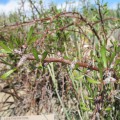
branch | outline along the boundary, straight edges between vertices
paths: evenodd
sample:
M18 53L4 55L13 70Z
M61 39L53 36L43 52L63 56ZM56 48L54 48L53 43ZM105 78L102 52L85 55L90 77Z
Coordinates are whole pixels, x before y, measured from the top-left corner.
M72 63L72 61L58 58L47 58L43 61L46 62L58 62L67 64L71 65ZM93 70L98 71L100 70L96 67L89 65L86 63L76 62L75 65L79 65L80 67L87 68Z
M73 61L68 60L61 58L45 58L43 62L46 63L54 62L58 62L70 65L73 64ZM28 60L35 60L35 57L31 54L26 54L22 56L22 57L18 63L18 67L19 67L24 64L25 61ZM80 67L87 68L92 70L99 71L99 68L92 66L86 63L76 62L75 65L78 65ZM42 59L42 56L40 55L38 55L39 59ZM4 55L0 55L2 57L7 57L7 55L2 56Z

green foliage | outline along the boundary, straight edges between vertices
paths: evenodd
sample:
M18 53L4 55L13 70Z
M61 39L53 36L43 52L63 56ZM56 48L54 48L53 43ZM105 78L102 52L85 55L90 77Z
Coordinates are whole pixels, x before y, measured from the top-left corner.
M0 77L3 79L5 79L9 76L15 71L16 71L16 68L12 69L5 73Z
M83 2L81 9L75 10L77 9L67 11L60 9L53 5L48 9L43 9L43 2L41 1L27 0L30 4L30 10L29 16L22 8L18 13L10 14L9 17L4 16L8 25L0 28L0 62L6 66L0 69L1 81L5 79L6 84L10 84L13 88L13 93L9 94L14 98L14 105L19 105L10 109L17 111L20 111L16 108L24 109L18 106L23 106L28 103L21 103L24 101L28 101L29 97L30 102L24 113L20 112L15 114L17 115L24 114L28 112L28 110L34 110L34 112L38 114L42 113L42 105L47 106L47 110L44 106L46 112L56 112L56 108L61 107L57 112L59 114L62 116L66 116L66 119L86 120L93 119L97 117L104 119L117 119L119 115L119 110L116 106L120 101L114 97L119 93L120 79L120 53L119 40L114 40L115 36L111 33L119 28L119 4L117 10L110 10L106 3L101 4L99 0L93 5L89 2ZM25 94L26 98L23 95L19 95L19 92L24 89ZM4 24L2 17L0 17L0 22L1 20L0 26ZM20 88L16 88L15 84L21 84ZM23 7L24 9L24 2L22 2ZM112 15L115 18L111 18ZM62 114L61 112L62 108L63 110ZM52 108L48 107L52 106Z
M93 79L87 76L87 79L89 83L96 84L100 84L100 82Z
M34 31L34 27L32 26L31 26L29 31L27 35L27 44L29 44L32 40L32 36Z
M2 49L1 50L2 53L12 53L12 50L6 45L2 42L0 42L0 45Z
M39 61L38 52L34 47L32 50L32 52L36 60Z
M107 58L106 54L107 50L106 52L106 48L103 44L103 46L101 46L100 51L102 61L104 68L107 68Z

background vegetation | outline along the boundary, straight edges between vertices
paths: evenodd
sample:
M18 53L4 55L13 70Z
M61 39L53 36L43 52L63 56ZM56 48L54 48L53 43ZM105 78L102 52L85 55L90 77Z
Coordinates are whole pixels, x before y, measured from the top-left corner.
M1 116L30 115L30 114L55 113L56 117L56 120L103 120L120 120L120 48L120 34L119 30L120 24L120 3L115 11L108 8L107 3L104 3L98 0L93 4L87 1L82 2L81 6L72 6L68 8L59 9L52 3L49 8L45 9L42 1L30 0L21 0L21 7L15 12L8 15L2 14L0 17L0 66L1 64L0 73L1 77L0 82L1 87L0 92L5 94L6 98L1 105ZM25 2L29 2L30 8L29 13L25 12Z

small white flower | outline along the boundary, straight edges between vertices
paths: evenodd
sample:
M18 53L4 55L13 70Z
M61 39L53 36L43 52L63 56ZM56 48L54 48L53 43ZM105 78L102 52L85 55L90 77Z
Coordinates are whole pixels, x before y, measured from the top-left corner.
M22 53L22 51L20 50L15 49L14 52L16 54L17 54L21 55Z
M57 52L57 56L60 58L62 58L62 56L61 52Z
M117 80L115 78L111 77L110 80L111 82L115 82Z
M91 45L86 44L82 46L85 48L87 48Z
M75 61L72 61L71 66L70 64L71 69L74 69L77 62L77 60L73 60Z
M61 110L61 114L63 111L63 107Z
M115 82L117 80L115 78L108 76L110 77L107 77L104 81L103 80L104 84L109 84L111 82Z
M104 81L103 80L104 84L109 84L110 82L110 77L107 77Z
M42 55L38 55L39 59L42 59Z
M76 64L72 62L70 66L72 68L70 69L74 69L75 65Z
M61 53L59 52L56 53L58 54L56 55L61 56Z

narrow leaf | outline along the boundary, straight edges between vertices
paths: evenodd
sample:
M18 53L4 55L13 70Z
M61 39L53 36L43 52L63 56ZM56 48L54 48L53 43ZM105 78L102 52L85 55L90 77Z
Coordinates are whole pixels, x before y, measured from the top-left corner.
M106 54L106 50L105 46L102 46L100 51L101 53L101 55L104 67L106 68L107 66L107 59Z
M12 64L11 64L4 60L5 59L0 58L0 59L2 62L3 63L7 65L12 66Z
M5 73L0 77L3 79L5 79L13 73L16 69L15 67L14 69L12 69Z
M0 46L4 49L1 50L5 53L11 53L12 51L8 46L7 48L7 44L6 46L3 42L0 42Z
M42 55L42 62L47 56L48 52L46 50Z
M114 52L112 52L110 57L109 62L111 64L113 62L116 55L116 53Z
M108 107L104 110L107 111L111 111L113 109L110 107Z
M36 49L34 48L33 47L32 52L36 60L39 61L38 53Z
M90 109L85 106L81 107L82 110L89 111Z
M32 25L28 33L27 38L27 43L29 43L32 37L33 31L34 31L34 27Z
M84 76L85 75L80 75L82 76L76 77L76 80L79 80L83 78Z
M95 84L100 84L100 82L93 79L87 76L88 83L89 82Z

